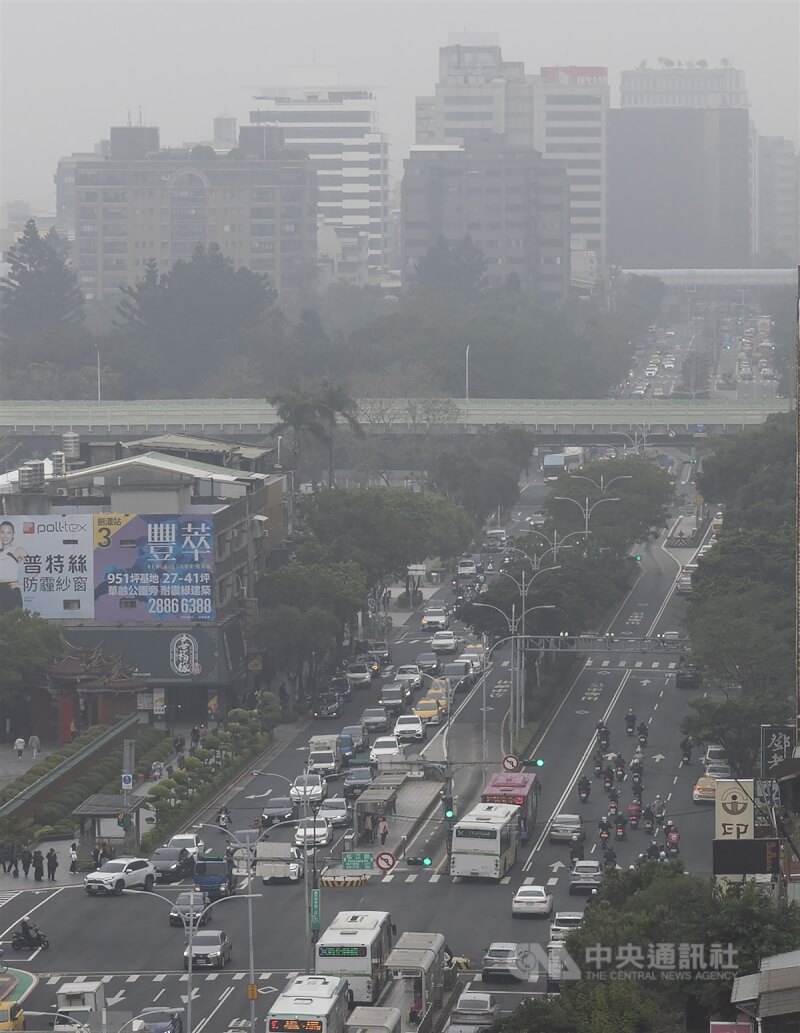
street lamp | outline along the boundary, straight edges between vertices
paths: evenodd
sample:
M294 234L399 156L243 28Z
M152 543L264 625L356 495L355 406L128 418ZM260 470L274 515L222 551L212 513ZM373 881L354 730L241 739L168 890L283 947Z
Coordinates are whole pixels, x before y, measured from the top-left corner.
M464 427L466 431L468 426L469 406L469 357L471 345L467 345L465 351L465 394Z
M99 342L96 338L95 342L96 348L96 371L97 403L101 405L101 359Z
M600 494L604 494L606 490L615 482L624 479L633 479L633 475L619 475L612 478L606 483L603 474L601 474L599 484L592 478L586 475L572 474L570 476L575 479L583 479L589 481L597 490Z
M596 500L591 506L589 497L585 497L585 504L581 504L578 500L568 497L553 497L557 501L567 501L578 506L584 517L584 534L588 542L589 530L589 521L592 513L599 505L608 502L616 502L621 501L618 497L611 498L603 498Z
M218 904L235 900L248 899L248 909L252 909L251 899L260 894L235 895L221 898L210 903L199 911L195 912L194 904L195 890L190 891L190 905L188 927L186 918L179 913L187 940L188 951L187 966L187 980L186 1033L192 1033L192 993L193 957L192 950L195 915L198 923L204 914ZM151 889L145 896L146 899L155 898L165 901L172 908L174 900ZM253 941L251 924L250 933L251 981L254 982L253 965ZM138 891L123 889L122 893L141 896ZM255 1002L251 1000L251 1020L254 1024L254 1014ZM250 1025L253 1030L255 1025Z

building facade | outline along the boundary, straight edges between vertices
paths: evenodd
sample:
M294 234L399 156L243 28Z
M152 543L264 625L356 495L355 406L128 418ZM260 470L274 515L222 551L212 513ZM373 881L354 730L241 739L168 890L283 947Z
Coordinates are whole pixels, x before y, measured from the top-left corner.
M326 224L354 228L368 233L370 273L378 275L388 267L389 180L389 146L387 138L379 129L376 99L370 90L361 88L311 89L265 88L254 97L259 107L250 113L251 124L281 127L287 145L307 153L317 174L319 212Z
M757 142L757 169L758 233L756 247L757 260L768 262L782 260L786 266L800 265L800 158L793 143L781 137L759 136Z
M608 159L609 199L609 263L626 268L745 268L751 264L751 190L749 116L745 109L653 109L629 107L610 111Z
M667 65L659 68L642 67L621 71L620 108L749 108L745 72L731 67L709 68L706 62L688 62L682 65L669 61Z
M240 135L239 157L218 156L210 149L161 151L156 127L127 126L112 128L108 159L79 161L74 167L75 238L73 259L82 290L90 300L99 300L142 278L147 261L155 259L161 273L167 272L177 259L188 260L196 246L215 242L234 263L267 275L279 291L300 290L313 280L316 257L316 175L306 154L286 148L279 132L258 129L255 136Z
M606 160L609 95L606 67L542 67L538 75L526 74L523 63L503 61L500 46L489 41L453 44L440 49L439 76L434 95L416 98L416 141L419 146L457 144L489 132L504 135L509 147L534 147L545 158L559 160L568 172L570 193L570 246L579 255L584 276L602 277L605 265L607 206L607 179Z
M563 164L543 159L533 148L509 146L500 135L490 134L472 137L464 144L421 145L413 147L403 166L401 217L402 276L408 281L416 264L440 238L453 245L468 235L482 249L487 262L487 277L491 285L499 285L513 274L517 276L523 288L533 290L554 301L564 300L569 288L569 184Z

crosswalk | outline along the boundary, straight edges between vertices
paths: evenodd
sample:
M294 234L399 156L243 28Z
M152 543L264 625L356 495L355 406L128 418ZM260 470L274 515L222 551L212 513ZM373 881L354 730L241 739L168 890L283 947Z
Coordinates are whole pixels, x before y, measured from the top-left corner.
M100 981L107 986L117 979L125 984L148 983L160 984L166 981L188 983L188 973L176 971L172 972L116 973L109 973L99 976L91 974L78 974L66 972L41 976L38 983L47 986L54 986L66 980L78 983L89 981ZM213 982L221 979L225 981L241 982L249 978L249 972L245 970L235 970L227 969L211 971L195 969L192 974L193 981L202 980ZM302 973L298 970L273 969L255 974L258 982L267 982L274 977L286 978L287 981Z
M13 900L20 895L21 891L19 890L10 891L0 892L0 907L8 903Z
M598 661L598 658L590 657L585 661L585 666L592 667L622 669L642 669L666 672L675 670L678 666L678 662L644 661L640 660L632 661L630 659L612 660L607 659Z

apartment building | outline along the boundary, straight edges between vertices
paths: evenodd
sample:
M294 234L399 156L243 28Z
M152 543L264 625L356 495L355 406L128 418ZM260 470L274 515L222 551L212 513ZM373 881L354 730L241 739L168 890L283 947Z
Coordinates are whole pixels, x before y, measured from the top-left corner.
M800 264L800 158L793 142L782 137L768 136L759 136L757 142L757 193L758 209L756 254L759 260L767 262L783 260L788 267Z

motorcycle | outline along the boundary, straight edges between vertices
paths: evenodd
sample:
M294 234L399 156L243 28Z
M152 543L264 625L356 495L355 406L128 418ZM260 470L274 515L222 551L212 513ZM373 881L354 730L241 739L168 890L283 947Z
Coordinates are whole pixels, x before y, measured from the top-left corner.
M608 808L608 813L613 816L618 813L618 802L613 799L609 801Z
M617 781L623 781L625 774L625 769L621 766L617 766L615 769L615 773Z
M47 950L50 946L49 942L42 932L36 926L30 926L30 939L28 939L17 929L12 936L12 949L19 951L42 949Z
M610 790L613 786L613 778L609 775L605 775L603 783L606 791Z
M629 723L626 727L626 733L627 735L632 737L634 733L634 725Z
M615 837L617 841L626 840L626 831L624 825L618 823L615 827Z
M682 756L682 763L687 766L691 761L691 754L689 750L683 751Z
M600 831L599 836L601 847L604 852L608 849L609 843L609 832L606 828Z
M639 816L635 813L631 813L629 816L629 821L632 829L637 829L639 825Z
M231 819L229 813L226 811L222 811L218 814L217 823L220 829L225 830L230 827Z
M679 843L680 841L678 832L672 832L668 834L667 841L669 855L672 857L677 857L679 853Z
M665 818L665 810L661 810L656 812L655 816L656 822L659 826L663 825Z
M642 801L643 791L643 784L640 782L639 784L632 787L632 793L634 801L640 805L641 805Z
M645 733L640 733L638 737L639 746L646 747L648 742L648 735Z
M655 825L654 819L652 817L648 817L644 819L644 830L647 835L651 835L654 833Z
M603 769L603 764L601 760L595 760L594 765L594 772L595 776L599 777L602 773Z
M637 771L632 773L631 780L632 786L637 787L641 787L642 783L642 776L640 772Z
M587 803L589 798L590 792L588 788L583 788L583 787L579 789L579 798L581 803Z

